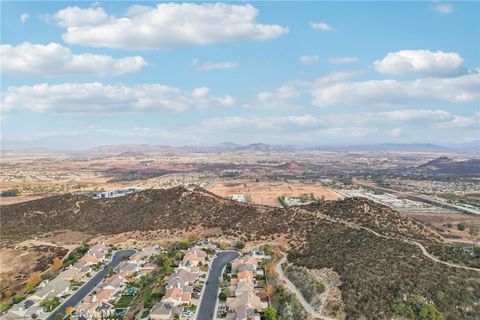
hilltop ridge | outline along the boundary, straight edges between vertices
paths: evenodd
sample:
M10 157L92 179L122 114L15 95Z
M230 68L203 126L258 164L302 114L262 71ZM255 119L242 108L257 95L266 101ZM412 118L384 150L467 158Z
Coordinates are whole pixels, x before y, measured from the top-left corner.
M107 236L135 231L142 236L158 237L161 231L167 231L171 234L182 235L195 230L199 236L222 237L249 242L275 243L283 238L290 248L289 262L313 269L327 268L337 273L342 283L340 288L348 319L370 318L381 319L390 319L396 316L406 297L412 297L420 301L433 301L446 319L475 319L480 312L476 292L480 292L480 272L459 267L454 268L447 263L442 263L423 253L415 243L422 242L439 242L431 229L404 216L387 207L363 198L353 198L336 201L326 201L304 207L295 207L287 209L243 204L222 198L202 189L189 190L178 187L164 190L148 190L118 198L95 200L82 195L66 194L2 207L1 223L2 241L15 241L61 230L69 230ZM438 301L439 295L444 300Z

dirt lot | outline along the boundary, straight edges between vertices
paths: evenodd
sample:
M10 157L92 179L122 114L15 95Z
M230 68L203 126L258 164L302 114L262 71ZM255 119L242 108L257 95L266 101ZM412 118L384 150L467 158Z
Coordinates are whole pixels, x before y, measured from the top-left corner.
M480 216L456 213L414 213L406 215L434 228L436 230L444 237L447 242L466 242L471 243L473 240L469 232L470 227L476 227L479 233L475 238L477 242L480 241ZM465 230L461 231L457 228L458 224L464 224ZM452 227L448 227L450 223Z
M316 197L324 197L325 200L337 200L343 198L331 190L320 185L312 183L288 182L277 181L273 182L257 182L254 180L221 180L208 190L222 197L229 197L235 194L244 194L250 196L253 204L257 204L273 206L281 206L277 198L281 196L298 196L304 194L309 194L313 193Z

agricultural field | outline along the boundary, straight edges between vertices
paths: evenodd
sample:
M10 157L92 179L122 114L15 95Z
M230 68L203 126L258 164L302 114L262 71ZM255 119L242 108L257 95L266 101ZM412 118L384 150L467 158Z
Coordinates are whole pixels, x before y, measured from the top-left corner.
M276 181L272 182L268 181L244 180L221 180L208 190L213 193L223 197L230 197L235 194L244 194L250 196L252 204L274 206L279 207L280 205L278 198L282 196L299 196L305 194L312 194L317 198L322 198L325 200L337 200L343 198L333 191L327 188L315 183L294 182Z

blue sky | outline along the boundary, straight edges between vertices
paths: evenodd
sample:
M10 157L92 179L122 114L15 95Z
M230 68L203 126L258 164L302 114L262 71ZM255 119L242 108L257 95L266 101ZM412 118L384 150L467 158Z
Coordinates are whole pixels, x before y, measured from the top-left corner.
M453 144L479 139L480 43L480 2L318 2L165 3L151 2L37 2L2 2L1 32L2 74L2 142L4 147L32 146L72 148L114 143L196 144L201 145L224 142L319 145L395 142L403 143L426 142ZM57 136L68 136L68 144Z

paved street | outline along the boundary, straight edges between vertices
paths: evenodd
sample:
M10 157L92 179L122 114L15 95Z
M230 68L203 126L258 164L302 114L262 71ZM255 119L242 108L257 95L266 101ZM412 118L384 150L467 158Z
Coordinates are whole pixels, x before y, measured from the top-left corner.
M207 280L208 284L205 284L205 289L201 301L198 313L197 320L210 320L214 319L215 308L219 289L218 279L221 277L223 268L231 261L239 257L240 255L238 252L228 251L217 253L217 257L213 260L210 273Z
M58 313L66 314L66 308L70 306L74 307L92 291L107 275L110 267L114 268L122 261L123 257L128 257L134 254L136 250L122 250L115 253L111 261L100 271L73 294L56 309L45 319L49 320L53 320Z

